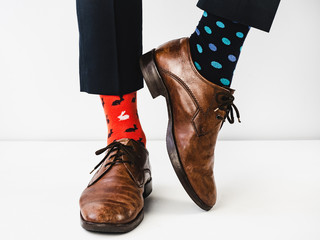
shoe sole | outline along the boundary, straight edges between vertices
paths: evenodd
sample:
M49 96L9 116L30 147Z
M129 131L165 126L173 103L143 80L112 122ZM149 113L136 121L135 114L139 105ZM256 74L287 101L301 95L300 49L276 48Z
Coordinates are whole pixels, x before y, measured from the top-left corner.
M83 217L80 212L80 221L81 225L85 230L94 232L107 233L126 233L131 231L137 227L142 221L144 217L144 209L142 209L135 219L132 221L128 223L119 224L103 223L97 223L85 221ZM145 200L151 193L152 191L152 180L149 181L149 182L145 184L143 196Z
M167 105L169 121L168 124L166 138L167 149L170 160L177 176L185 190L193 201L201 208L207 211L213 207L204 203L201 199L196 193L188 179L187 175L184 170L183 166L180 159L174 135L173 128L173 117L171 103L168 91L166 86L160 74L157 66L155 60L155 48L149 52L143 55L140 59L140 66L144 79L151 94L153 98L155 98L161 95L165 97Z

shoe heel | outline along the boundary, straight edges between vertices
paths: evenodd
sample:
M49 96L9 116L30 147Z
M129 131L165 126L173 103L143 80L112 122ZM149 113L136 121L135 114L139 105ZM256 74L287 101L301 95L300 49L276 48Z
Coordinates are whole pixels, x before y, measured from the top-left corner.
M151 180L145 184L144 189L143 197L146 198L151 194L152 190L152 180Z
M144 78L148 88L153 98L155 98L159 96L160 95L165 96L166 88L160 74L158 70L154 59L154 55L155 49L153 49L153 50L141 56L140 61L140 67Z

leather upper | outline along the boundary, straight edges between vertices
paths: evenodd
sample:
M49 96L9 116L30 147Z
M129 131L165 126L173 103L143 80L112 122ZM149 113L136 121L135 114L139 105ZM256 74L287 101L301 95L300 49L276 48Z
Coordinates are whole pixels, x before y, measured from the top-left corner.
M83 219L88 222L99 223L109 223L113 224L122 223L127 223L135 219L143 208L144 204L143 191L144 193L144 185L151 180L151 174L148 153L147 149L140 143L132 139L125 138L115 141L124 145L124 147L115 146L115 149L109 148L106 153L107 158L102 162L101 167L97 171L80 197L80 208Z
M213 173L214 157L214 151L218 134L227 113L227 109L223 101L227 98L232 97L234 90L221 87L208 81L200 75L193 64L190 53L188 37L169 42L157 48L155 52L155 60L157 67L169 93L172 111L173 125L173 133L180 160L188 179L196 193L204 203L210 206L214 206L216 199L216 190Z

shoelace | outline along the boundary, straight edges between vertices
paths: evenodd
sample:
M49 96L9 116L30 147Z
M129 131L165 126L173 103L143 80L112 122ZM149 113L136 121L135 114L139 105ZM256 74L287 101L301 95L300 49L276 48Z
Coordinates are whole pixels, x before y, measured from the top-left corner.
M217 96L217 101L220 105L214 110L215 112L219 110L226 110L227 112L226 116L225 118L220 119L224 121L226 117L231 125L232 124L234 123L234 114L233 110L235 110L237 118L238 118L238 122L241 123L240 117L240 113L238 109L234 103L233 104L234 98L235 97L231 95L227 95L224 93L218 93Z
M132 146L125 145L119 142L115 141L113 142L107 146L95 152L96 155L99 155L108 150L109 150L102 160L98 163L90 173L91 174L98 168L99 168L102 163L110 156L110 160L112 158L114 159L106 164L105 163L105 167L109 166L110 165L111 167L116 164L119 163L126 163L133 164L133 161L129 160L127 161L123 161L120 157L126 154L127 154L130 156L132 156L132 152L130 150L134 149L133 148ZM116 152L115 154L111 155L112 152Z

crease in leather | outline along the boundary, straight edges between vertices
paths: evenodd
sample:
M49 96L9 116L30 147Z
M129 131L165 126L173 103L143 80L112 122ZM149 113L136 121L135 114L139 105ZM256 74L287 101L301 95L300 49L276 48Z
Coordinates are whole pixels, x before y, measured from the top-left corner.
M216 102L215 98L213 97L212 98L211 103L207 109L205 110L201 107L195 95L187 83L183 82L182 79L177 76L171 72L168 71L158 66L158 69L162 74L167 75L173 79L179 84L181 85L191 98L196 108L196 110L191 120L193 126L195 131L199 137L204 136L214 130L210 129L212 130L205 129L205 127L201 126L204 120L200 120L203 118L204 119L208 118L210 114L210 110L214 110L213 107ZM213 95L214 97L214 95L216 91L215 86L208 84L207 79L204 83L208 85L214 91ZM220 115L224 116L226 114L225 111L220 111ZM215 111L214 113L215 117L218 115ZM197 119L200 119L198 124ZM164 84L166 84L165 81Z
M174 74L160 67L158 67L159 70L165 74L169 75L171 77L179 83L185 90L190 96L194 102L196 106L196 107L201 109L201 108L196 97L195 96L195 95L188 85L181 80L181 78L180 78Z

